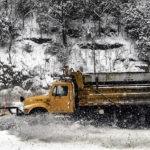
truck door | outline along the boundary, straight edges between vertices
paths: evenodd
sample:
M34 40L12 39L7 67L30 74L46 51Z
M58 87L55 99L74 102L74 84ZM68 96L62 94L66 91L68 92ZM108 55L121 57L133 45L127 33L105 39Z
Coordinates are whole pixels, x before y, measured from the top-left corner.
M73 102L72 93L70 88L72 88L68 85L55 85L53 89L53 91L51 97L51 109L53 113L69 113L73 112Z

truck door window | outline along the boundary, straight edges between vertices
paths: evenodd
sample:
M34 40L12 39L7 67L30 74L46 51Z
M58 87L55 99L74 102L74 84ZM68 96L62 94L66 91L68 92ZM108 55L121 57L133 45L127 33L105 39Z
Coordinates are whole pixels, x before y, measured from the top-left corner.
M68 86L55 86L52 96L67 96L68 94Z

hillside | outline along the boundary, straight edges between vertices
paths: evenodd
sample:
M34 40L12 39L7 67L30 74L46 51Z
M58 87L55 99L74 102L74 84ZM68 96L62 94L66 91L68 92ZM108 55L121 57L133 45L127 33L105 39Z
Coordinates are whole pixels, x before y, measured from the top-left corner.
M7 97L15 95L16 100L22 94L26 96L34 94L39 94L48 93L50 87L54 76L62 73L61 69L65 65L69 65L69 67L83 72L84 73L93 72L94 60L94 51L95 49L96 68L96 72L145 72L149 71L149 28L149 12L150 4L147 0L143 1L113 0L108 1L102 0L101 2L94 0L76 0L78 1L64 0L61 1L57 0L46 0L42 1L38 0L1 0L0 5L0 18L0 46L0 87L1 89L0 94L3 100L10 99Z

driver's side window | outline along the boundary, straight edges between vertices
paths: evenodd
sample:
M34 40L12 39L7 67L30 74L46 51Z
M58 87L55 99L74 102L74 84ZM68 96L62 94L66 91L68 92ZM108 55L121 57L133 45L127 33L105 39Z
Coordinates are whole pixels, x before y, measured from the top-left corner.
M54 88L52 96L67 96L68 94L68 86L55 86L55 88Z

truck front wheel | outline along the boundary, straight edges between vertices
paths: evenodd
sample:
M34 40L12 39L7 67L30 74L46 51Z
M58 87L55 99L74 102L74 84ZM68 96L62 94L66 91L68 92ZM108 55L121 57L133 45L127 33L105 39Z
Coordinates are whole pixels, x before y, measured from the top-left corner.
M29 114L32 115L42 115L48 113L48 111L44 108L43 108L37 107L39 108L35 108L31 110Z

